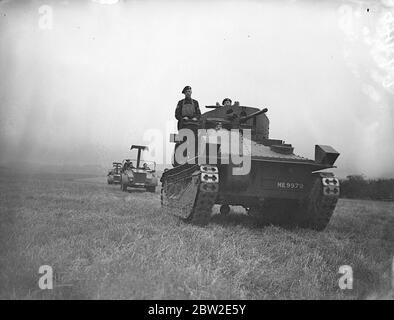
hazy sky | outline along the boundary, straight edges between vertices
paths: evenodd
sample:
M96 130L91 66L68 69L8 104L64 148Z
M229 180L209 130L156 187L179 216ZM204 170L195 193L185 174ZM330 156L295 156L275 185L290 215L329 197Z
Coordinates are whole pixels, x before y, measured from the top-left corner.
M169 123L175 127L174 110L184 85L192 85L194 98L203 106L229 97L246 105L269 108L270 137L282 139L294 146L297 154L313 158L315 144L329 144L341 153L337 162L338 174L363 173L371 177L394 176L394 1L124 1L108 6L87 1L19 1L0 1L0 163L8 163L17 159L36 163L95 164L110 166L113 160L120 160L130 156L129 146L140 142L147 129L161 129L166 147L172 149L166 130ZM48 11L39 7L48 3L52 13L52 26L47 30L42 16Z

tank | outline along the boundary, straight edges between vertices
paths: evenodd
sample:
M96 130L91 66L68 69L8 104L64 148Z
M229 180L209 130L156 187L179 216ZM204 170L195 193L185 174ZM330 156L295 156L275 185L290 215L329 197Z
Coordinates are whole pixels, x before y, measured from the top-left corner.
M332 146L322 145L315 145L315 156L313 160L295 154L293 146L280 139L269 139L269 120L266 114L268 110L236 104L231 106L206 106L215 109L202 114L198 121L184 120L181 124L182 129L176 134L171 135L170 141L175 143L173 162L173 168L165 170L161 178L161 205L170 212L178 216L186 222L201 225L207 225L211 217L212 208L216 204L220 205L220 213L226 216L230 211L230 206L243 206L248 214L256 219L258 223L323 230L328 224L336 206L340 191L339 180L325 169L333 168L339 154Z

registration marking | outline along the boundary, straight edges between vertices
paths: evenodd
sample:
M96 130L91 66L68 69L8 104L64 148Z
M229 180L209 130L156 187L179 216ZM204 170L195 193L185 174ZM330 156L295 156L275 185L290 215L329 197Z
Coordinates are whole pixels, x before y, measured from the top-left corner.
M277 182L277 188L284 189L302 189L304 188L304 184L303 183L293 182Z

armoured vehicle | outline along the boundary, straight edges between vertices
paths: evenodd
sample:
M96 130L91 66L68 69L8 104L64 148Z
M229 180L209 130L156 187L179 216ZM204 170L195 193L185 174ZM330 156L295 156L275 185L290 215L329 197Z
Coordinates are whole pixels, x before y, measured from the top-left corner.
M137 159L125 159L122 164L121 180L120 185L122 191L127 191L127 187L140 188L144 188L150 192L155 192L158 184L158 179L155 174L156 168L156 163L151 161L143 161L141 158L141 154L144 150L148 150L147 146L131 145L130 151L135 149L138 151L137 155Z
M332 173L321 170L333 168L339 153L329 146L323 145L315 145L315 160L295 155L293 146L281 140L269 138L269 120L266 114L267 110L237 105L228 106L206 106L215 109L204 113L198 121L184 120L181 126L193 132L192 136L176 134L171 134L171 142L176 142L174 158L177 150L185 157L183 162L173 159L173 168L165 170L162 176L161 205L191 224L205 225L210 221L212 207L219 203L221 215L229 213L231 205L243 206L249 214L264 224L276 224L284 226L297 226L319 230L323 230L329 222L335 208L339 194L339 181ZM242 172L239 161L235 161L238 152L238 160L241 155L250 160L250 170ZM228 146L224 145L221 138L214 142L210 141L211 137L225 136L230 136ZM189 151L185 146L192 146L194 141L188 141L194 139L195 153ZM239 133L234 139L231 133ZM205 143L203 138L205 133ZM183 148L183 152L178 148Z
M108 184L119 184L121 179L121 173L122 163L118 162L113 162L113 169L110 170L107 175L107 180Z

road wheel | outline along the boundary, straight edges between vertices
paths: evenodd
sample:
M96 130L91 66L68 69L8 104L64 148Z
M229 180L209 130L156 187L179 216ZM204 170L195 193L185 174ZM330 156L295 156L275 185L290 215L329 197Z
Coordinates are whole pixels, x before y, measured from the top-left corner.
M221 205L220 210L220 214L224 215L228 215L230 211L230 206L228 205Z

